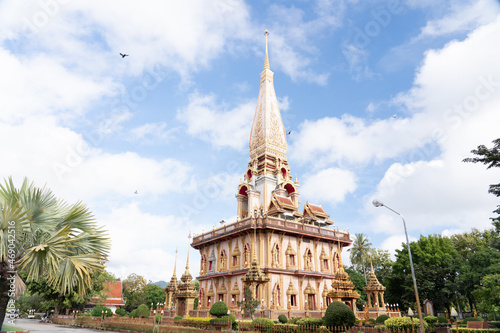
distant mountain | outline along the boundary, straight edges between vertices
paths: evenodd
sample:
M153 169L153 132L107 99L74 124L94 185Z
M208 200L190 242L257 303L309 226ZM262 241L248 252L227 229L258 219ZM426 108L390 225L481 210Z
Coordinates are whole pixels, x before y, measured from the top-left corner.
M156 285L161 286L159 287L164 288L166 287L168 283L162 280L161 281L155 282L153 283Z

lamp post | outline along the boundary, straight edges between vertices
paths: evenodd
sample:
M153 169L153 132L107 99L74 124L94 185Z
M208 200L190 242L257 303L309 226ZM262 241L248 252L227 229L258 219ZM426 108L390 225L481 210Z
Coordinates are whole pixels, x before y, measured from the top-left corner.
M408 310L408 315L411 319L412 331L412 333L414 333L413 318L414 314L411 308L411 306Z
M452 307L452 309L450 313L450 315L454 318L456 326L456 329L457 333L458 333L458 322L457 320L458 314L454 307Z
M407 246L408 250L410 263L413 282L415 296L416 298L417 310L419 318L420 329L420 333L424 333L425 331L422 314L418 293L418 289L417 287L412 258L411 252L406 226L405 220L403 215L389 207L384 204L376 199L372 202L375 207L379 207L383 206L398 215L402 218L406 239Z

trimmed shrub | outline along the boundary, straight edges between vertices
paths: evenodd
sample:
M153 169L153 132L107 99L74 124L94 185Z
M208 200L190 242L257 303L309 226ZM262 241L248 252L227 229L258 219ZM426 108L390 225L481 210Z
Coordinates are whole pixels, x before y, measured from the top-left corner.
M138 306L137 311L137 315L142 318L148 318L150 314L150 309L144 304L142 304Z
M209 315L216 316L217 318L221 318L223 316L227 315L228 309L227 305L223 302L221 301L217 301L219 302L215 302L211 307L209 313L211 314Z
M440 316L436 317L438 318L438 323L448 323L448 319L447 321L446 317Z
M412 321L410 317L393 317L395 318L390 318L386 320L384 324L387 328L393 332L397 331L406 330L411 330L412 328ZM418 318L414 318L413 321L413 325L417 330L420 325L420 322ZM423 321L424 329L427 329L429 326L425 320Z
M173 318L174 321L179 320L183 319L181 318L183 317L178 315Z
M210 319L210 323L212 326L216 326L221 327L228 326L228 323L231 322L231 325L232 329L238 329L238 326L234 315L230 314L229 316L224 316L220 318L216 318Z
M274 325L274 321L270 319L266 318L257 318L252 321L252 325L263 325L272 326Z
M381 315L376 318L375 322L378 323L384 323L385 321L386 320L390 318L389 316L384 314L385 315Z
M131 311L128 316L130 317L128 318L137 318L139 317L137 309L135 309Z
M113 314L112 310L107 307L103 305L98 304L92 309L91 314L93 316L98 317L102 317L104 310L104 315L107 317L111 317Z
M478 318L472 317L469 317L465 318L460 322L459 323L465 324L470 321L483 321L485 320L481 317L476 317Z
M126 311L122 308L118 308L117 310L116 308L115 314L119 315L120 316L124 316L126 315Z
M429 324L431 331L434 331L434 327L436 322L438 321L438 318L435 316L427 316L423 318L425 322L427 322Z
M311 326L318 327L323 325L323 320L318 318L314 318L306 317L305 318L301 318L295 323L299 326Z
M500 328L500 321L489 321L488 324L489 325L493 327L494 328Z
M278 316L278 319L280 323L284 323L283 324L288 322L288 317L287 319L286 315L282 314Z
M355 322L355 316L352 310L347 305L343 303L338 301L333 301L327 308L325 314L323 318L324 325L328 327L333 326L344 326L348 328L352 327Z

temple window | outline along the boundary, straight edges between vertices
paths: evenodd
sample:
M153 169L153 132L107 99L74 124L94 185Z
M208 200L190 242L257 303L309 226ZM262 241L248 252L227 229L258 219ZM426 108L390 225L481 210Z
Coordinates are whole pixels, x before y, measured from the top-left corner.
M237 256L233 256L232 258L233 258L232 262L232 266L234 267L237 266Z
M293 306L297 306L296 299L296 295L290 295L290 305Z
M329 268L328 259L323 259L323 265L325 270L328 270Z
M209 261L209 269L207 270L211 271L212 269L212 267L213 261Z
M291 266L295 266L295 255L291 254L293 255L290 255L290 262Z
M207 296L207 307L209 307L210 309L211 303L211 296Z
M222 301L223 303L224 299L224 294L218 294L218 301Z

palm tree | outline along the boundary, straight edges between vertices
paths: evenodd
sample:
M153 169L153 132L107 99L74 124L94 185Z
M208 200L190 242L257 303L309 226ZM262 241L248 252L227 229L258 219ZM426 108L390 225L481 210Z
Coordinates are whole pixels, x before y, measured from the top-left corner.
M351 248L347 250L350 252L350 259L353 264L359 269L360 265L363 269L365 281L365 285L367 282L365 264L364 262L369 253L369 249L372 244L371 244L366 236L362 232L355 235L354 241Z
M75 290L81 295L87 294L91 286L91 273L104 270L104 264L110 249L110 241L105 231L97 225L92 214L83 203L69 204L56 198L49 189L36 187L25 179L20 188L16 188L11 177L0 185L0 323L3 322L9 300L17 298L24 285L23 281L17 273L18 269L24 271L27 281L37 280L42 277L46 278L48 284L63 294L69 293Z

